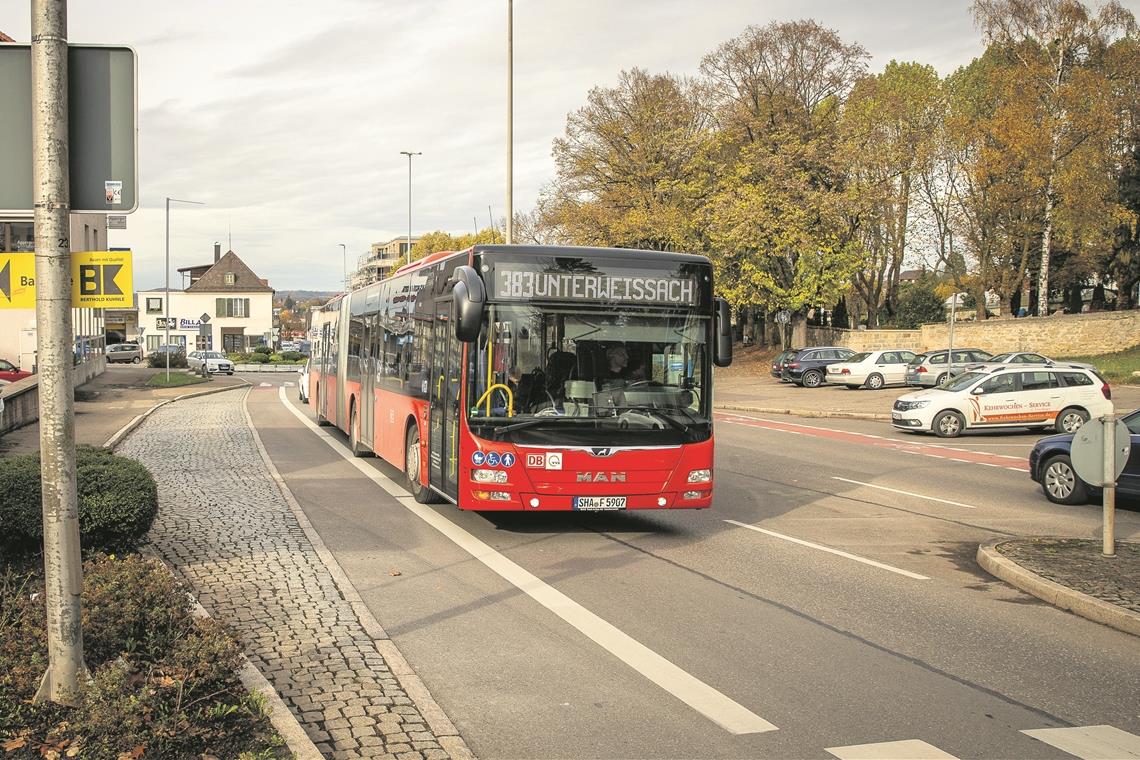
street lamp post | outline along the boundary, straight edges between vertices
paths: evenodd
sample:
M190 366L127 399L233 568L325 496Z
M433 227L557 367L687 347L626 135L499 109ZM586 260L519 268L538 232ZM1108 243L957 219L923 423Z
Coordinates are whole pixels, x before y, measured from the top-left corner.
M164 299L165 309L165 339L166 381L169 386L170 366L170 242L170 202L200 205L207 205L203 202L177 199L167 196L165 200L165 260L166 278Z
M346 245L342 243L338 244L342 249L343 278L344 291L347 293L349 289L348 285L347 268Z
M422 155L422 152L401 151L401 154L408 156L408 222L407 251L407 263L411 263L412 244L411 241L412 219L412 157L418 155Z
M505 241L508 245L513 243L513 0L508 0L507 55L507 166L506 189L506 230Z

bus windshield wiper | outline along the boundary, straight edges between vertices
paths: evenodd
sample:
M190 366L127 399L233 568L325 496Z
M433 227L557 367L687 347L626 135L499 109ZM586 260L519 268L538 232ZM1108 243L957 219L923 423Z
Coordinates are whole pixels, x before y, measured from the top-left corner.
M493 434L496 440L500 435L505 433L537 426L548 422L555 421L577 419L592 419L584 417L572 417L557 415L537 417L499 427L494 427Z

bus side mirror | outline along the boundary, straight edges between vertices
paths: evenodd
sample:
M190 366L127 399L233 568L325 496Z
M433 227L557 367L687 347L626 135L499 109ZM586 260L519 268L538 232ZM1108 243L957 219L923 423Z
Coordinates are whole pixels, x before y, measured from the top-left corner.
M472 342L477 339L482 325L483 307L486 301L484 284L475 269L469 266L460 266L455 271L455 284L452 291L452 307L451 314L457 340L461 342Z
M715 299L716 311L714 328L715 332L714 365L721 367L726 367L732 364L732 337L730 308L728 302L722 298Z

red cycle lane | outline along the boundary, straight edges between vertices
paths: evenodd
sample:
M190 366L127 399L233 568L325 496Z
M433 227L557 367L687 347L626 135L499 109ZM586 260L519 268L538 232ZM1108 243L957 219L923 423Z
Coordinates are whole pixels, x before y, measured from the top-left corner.
M1028 472L1028 464L1025 458L972 451L942 445L922 443L911 443L875 435L743 416L734 414L716 413L716 419L725 422L787 433L814 437L887 449L905 453L964 463L996 467L1022 472Z

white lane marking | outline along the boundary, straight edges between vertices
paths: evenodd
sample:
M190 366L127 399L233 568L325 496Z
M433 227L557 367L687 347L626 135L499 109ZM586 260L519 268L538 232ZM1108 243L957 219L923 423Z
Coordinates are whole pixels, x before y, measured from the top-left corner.
M800 539L745 523L734 520L723 520L728 523L805 546L833 554L918 580L931 580L928 577L836 549Z
M899 741L828 748L824 750L842 760L958 760L955 756L949 754L921 740L913 739Z
M748 734L777 730L777 727L693 676L544 582L446 518L414 500L404 488L351 454L343 445L292 405L281 387L278 397L288 410L343 458L414 514L433 527L491 570L571 625L646 678L732 734Z
M975 506L935 497L927 496L907 491L845 478L832 475L832 479L871 488L928 500L955 506L971 509L977 509Z
M1108 725L1098 725L1082 727L1038 729L1020 732L1084 760L1124 760L1140 758L1140 737Z
M261 382L259 386L263 388L268 387L272 387L274 386L270 383L266 382Z
M290 381L285 381L287 382L283 383L283 387L295 387L294 383Z

